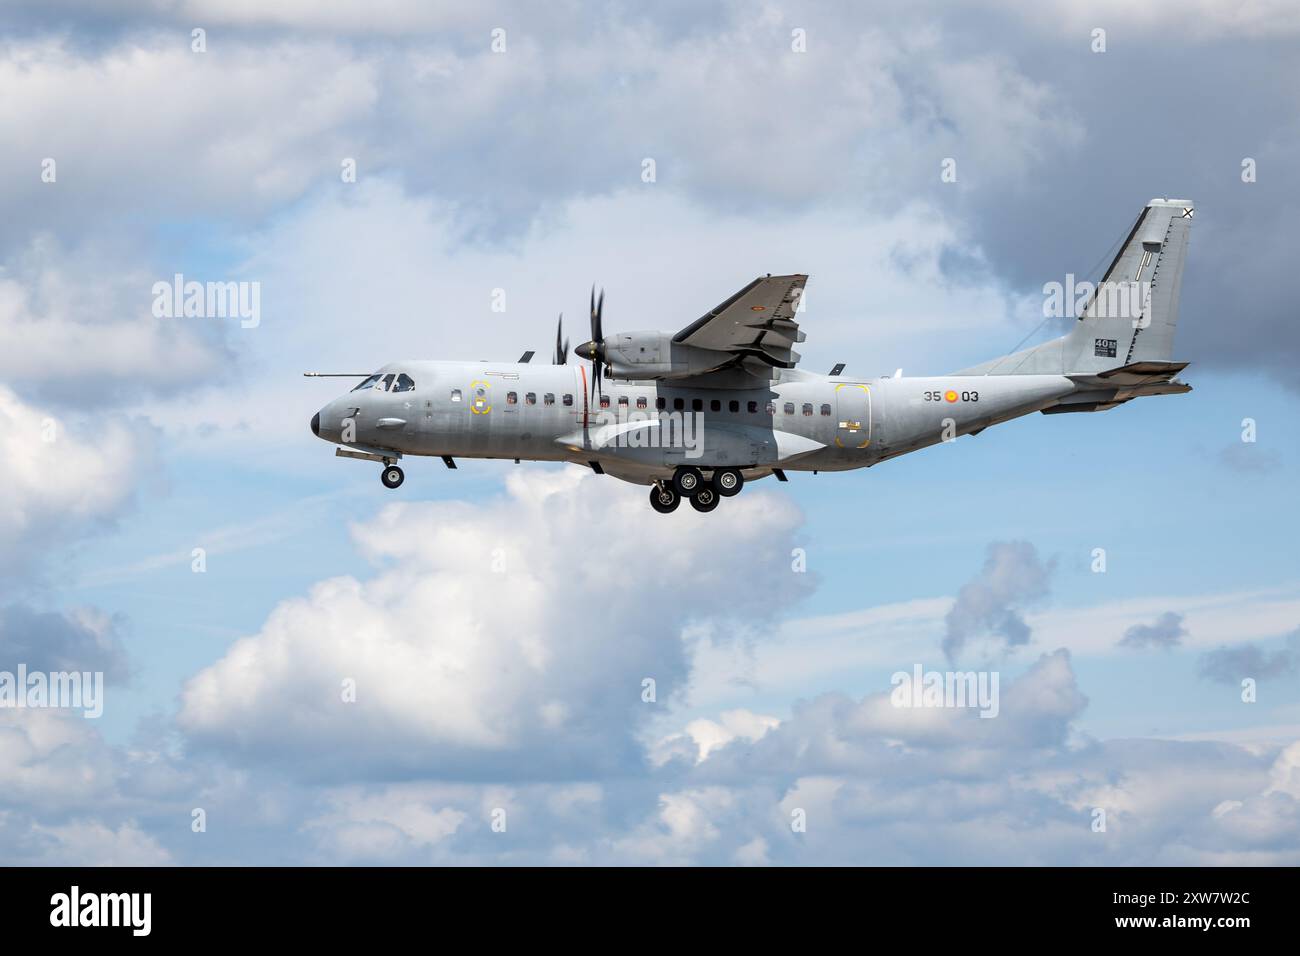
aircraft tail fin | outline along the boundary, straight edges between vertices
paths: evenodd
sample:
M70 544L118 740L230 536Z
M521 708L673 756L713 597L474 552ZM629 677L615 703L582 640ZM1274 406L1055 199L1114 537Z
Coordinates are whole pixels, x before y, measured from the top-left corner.
M1058 374L1086 376L1143 363L1169 363L1172 359L1173 338L1178 316L1180 289L1194 204L1189 200L1153 199L1145 206L1098 285L1063 305L1078 318L1070 332L1063 337L968 369L958 374Z

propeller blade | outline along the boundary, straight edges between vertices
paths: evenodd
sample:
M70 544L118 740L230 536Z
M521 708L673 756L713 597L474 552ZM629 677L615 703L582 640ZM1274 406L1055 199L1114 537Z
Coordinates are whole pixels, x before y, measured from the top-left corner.
M553 364L560 365L567 364L568 343L567 339L561 342L562 330L562 312L557 323L556 344L556 350Z
M593 283L591 295L591 336L592 350L591 359L593 368L592 391L592 396L602 393L603 367L602 355L604 343L603 336L603 312L604 290L602 289L598 298Z

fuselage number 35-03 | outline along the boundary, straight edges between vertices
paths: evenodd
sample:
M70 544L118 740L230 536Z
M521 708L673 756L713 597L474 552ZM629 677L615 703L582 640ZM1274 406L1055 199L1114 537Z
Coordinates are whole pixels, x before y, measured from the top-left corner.
M959 391L950 389L945 391L941 390L925 391L923 395L925 402L942 402L955 403L959 401L964 402L979 402L979 391L969 390Z

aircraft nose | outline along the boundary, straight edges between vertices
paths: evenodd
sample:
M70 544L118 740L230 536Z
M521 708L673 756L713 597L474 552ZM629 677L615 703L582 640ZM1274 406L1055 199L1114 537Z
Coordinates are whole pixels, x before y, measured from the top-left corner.
M318 438L320 434L320 414L318 413L314 414L311 420L310 425L313 434Z

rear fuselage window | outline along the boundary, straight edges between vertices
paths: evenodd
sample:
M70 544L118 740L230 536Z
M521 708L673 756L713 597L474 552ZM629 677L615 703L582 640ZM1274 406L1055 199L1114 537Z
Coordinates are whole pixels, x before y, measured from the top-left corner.
M506 401L507 405L516 405L518 400L517 393L513 391L508 391L506 397Z
M563 395L563 405L568 406L573 406L573 395L568 393Z
M791 402L784 403L784 414L791 415L795 414L795 404Z
M674 410L684 410L685 404L684 399L679 397L674 399L673 404Z
M804 403L802 407L802 414L805 416L812 416L814 413L814 407L812 403Z
M462 394L460 389L454 388L450 392L450 400L454 403L458 403L462 401Z
M536 393L528 392L530 393L526 393L525 400L526 405L536 405Z
M648 404L646 396L639 396L636 401L636 407L639 409L646 409Z
M748 401L747 404L747 412L751 414L756 414L758 411L758 405L757 401Z
M553 393L546 393L543 398L543 402L545 406L553 406L555 403L555 397Z
M822 404L820 410L820 414L823 416L830 416L832 413L830 404Z

